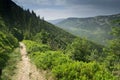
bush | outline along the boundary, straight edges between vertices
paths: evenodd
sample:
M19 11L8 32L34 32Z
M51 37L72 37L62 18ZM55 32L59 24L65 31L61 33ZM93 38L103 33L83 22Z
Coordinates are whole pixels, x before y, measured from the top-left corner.
M23 44L24 42L27 47L27 49L28 53L37 52L37 51L42 52L44 52L51 49L50 48L48 45L38 43L34 41L26 40L25 41L24 39Z
M84 62L74 62L70 63L66 63L61 65L55 66L52 70L53 74L57 77L58 80L115 80L115 78L110 74L112 73L110 73L102 66L101 66L95 62L86 63Z
M58 51L48 51L44 53L38 52L34 52L36 53L31 54L31 57L36 65L37 65L38 68L47 69L51 69L55 66L60 65L64 63L70 62L73 60L71 60L66 56L60 52Z
M83 41L81 42L81 44L79 43L79 45L78 45L78 42L74 42L74 44L71 45L75 45L70 47L70 49L68 49L70 53L70 51L73 51L73 52L71 52L71 54L63 54L63 52L62 51L52 51L52 50L50 50L50 48L48 46L40 43L40 44L36 42L33 41L29 41L29 40L22 41L27 45L27 49L31 54L30 54L31 59L39 69L40 68L40 69L44 69L44 70L51 70L54 76L55 76L58 80L114 80L117 79L112 75L112 73L107 70L106 66L103 64L103 65L98 64L97 62L92 62L92 61L94 61L94 58L96 59L96 57L93 57L94 54L91 57L93 57L93 59L91 58L92 59L91 62L87 63L87 62L79 62L79 60L82 60L82 61L87 61L87 59L86 59L88 55L90 55L92 50L91 49L93 49L93 47L91 47L91 44L88 47L87 42L83 40ZM79 53L79 55L76 55L77 54L77 50L79 49L78 53ZM97 53L98 50L93 53ZM69 58L71 56L72 57L72 59ZM76 54L73 54L73 52L76 53ZM71 54L75 56L71 56ZM72 59L75 59L75 60L72 60ZM86 48L88 49L86 50ZM85 49L86 51L84 51ZM77 59L78 61L76 61ZM73 57L75 57L73 58ZM90 60L88 59L88 60ZM84 54L85 53L85 54ZM79 58L78 58L79 57ZM83 58L82 57L83 57ZM79 59L79 60L78 60Z
M17 66L17 64L20 60L20 57L19 48L16 49L11 53L8 55L7 54L8 57L5 56L7 61L2 63L6 63L6 67L5 65L2 71L2 75L1 76L2 80L12 80L13 75L15 75L15 71ZM0 64L1 64L1 63L0 62Z
M9 55L8 57L9 53L11 53L12 52L14 48L18 46L18 41L17 40L13 35L9 34L6 35L6 34L0 31L0 70L4 68L8 59L9 59Z
M75 39L73 43L69 45L66 51L68 52L66 52L73 60L82 61L87 61L89 60L85 57L88 56L92 53L91 52L93 49L90 43L85 39L81 39L77 38L78 39Z

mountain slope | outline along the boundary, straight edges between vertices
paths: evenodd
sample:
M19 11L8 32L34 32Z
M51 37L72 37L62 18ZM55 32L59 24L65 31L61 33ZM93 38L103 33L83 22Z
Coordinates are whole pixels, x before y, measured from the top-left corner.
M47 21L53 24L56 24L66 19L57 19L55 20L49 20Z
M54 46L54 48L65 48L66 45L70 42L71 42L74 37L74 36L55 26L47 22L43 19L42 19L33 12L35 11L30 12L29 10L25 10L20 7L10 0L1 0L0 3L0 15L1 23L3 23L3 21L6 26L2 25L0 25L0 29L1 31L10 33L14 35L17 39L21 41L23 39L32 39L33 41L34 36L38 33L42 31L46 32L51 35L49 35L49 39L47 39L50 45ZM63 47L59 47L60 44Z
M103 79L110 80L117 80L115 76L114 77L112 73L115 69L115 71L119 71L118 66L119 68L119 56L112 54L117 52L111 49L114 49L115 46L115 50L118 48L117 53L119 53L118 44L117 46L113 44L113 48L110 48L110 53L108 48L104 48L104 53L103 50L103 46L98 45L85 39L77 38L76 37L53 25L47 22L42 18L42 19L35 14L34 11L25 10L18 6L13 2L10 0L1 0L0 3L0 80L15 80L10 78L15 74L13 70L17 67L12 65L16 65L16 63L21 60L21 59L17 60L16 58L21 58L19 57L21 56L16 56L16 53L12 52L14 53L12 57L10 55L8 58L8 54L13 51L16 47L18 47L18 40L20 41L24 40L23 43L25 43L25 45L20 45L21 50L18 48L18 51L21 51L22 63L20 63L21 67L18 64L20 72L20 74L18 70L18 78L21 77L19 78L27 77L23 80L29 79L31 77L32 79L32 77L36 79L35 75L40 77L40 76L44 78L44 74L42 75L37 72L39 69L46 70L48 70L45 72L49 74L45 75L45 77L49 80L49 75L51 80L86 80L99 80ZM31 66L30 62L31 62L33 62L36 66L38 70L37 69ZM5 70L9 68L9 73ZM28 48L27 49L28 55L25 54L27 54L25 49ZM118 31L114 30L114 31L118 33ZM29 62L29 56L31 61L30 61ZM33 72L30 71L32 70ZM25 47L26 44L26 48Z
M86 37L90 40L91 40L100 44L106 44L106 40L108 40L112 38L111 34L110 36L111 28L116 25L111 22L118 19L120 19L120 14L116 14L116 15L103 16L99 16L86 18L69 18L62 21L56 24L57 26L75 35L82 37Z

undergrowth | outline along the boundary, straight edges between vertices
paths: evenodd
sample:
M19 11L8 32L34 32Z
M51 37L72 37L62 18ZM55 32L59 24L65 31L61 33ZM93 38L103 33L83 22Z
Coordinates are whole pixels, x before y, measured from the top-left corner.
M9 53L9 59L5 67L2 71L2 73L1 80L12 80L12 77L15 73L15 71L17 63L18 62L20 61L20 55L19 51L20 53L19 48L17 48L11 53Z

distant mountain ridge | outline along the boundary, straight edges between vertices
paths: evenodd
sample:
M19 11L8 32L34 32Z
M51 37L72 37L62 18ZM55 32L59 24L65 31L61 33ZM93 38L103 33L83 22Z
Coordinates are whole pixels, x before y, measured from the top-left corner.
M100 44L104 44L102 45L106 44L106 41L111 39L113 37L110 35L111 29L113 26L117 26L112 22L115 20L120 19L120 14L116 14L114 15L97 16L95 17L81 18L69 18L65 19L60 22L56 24L54 24L61 28L73 34L81 37L85 37L90 40L91 40Z
M54 20L49 20L47 21L53 24L56 24L66 19L56 19Z

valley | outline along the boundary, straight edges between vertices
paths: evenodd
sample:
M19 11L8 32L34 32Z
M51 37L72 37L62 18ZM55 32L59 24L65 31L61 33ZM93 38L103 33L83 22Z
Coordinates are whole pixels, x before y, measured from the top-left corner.
M112 27L116 26L116 24L114 24L114 21L120 18L120 14L113 14L115 15L101 16L92 17L84 18L72 18L62 19L61 21L57 20L49 21L54 24L60 28L61 28L76 36L84 38L88 38L87 39L99 44L103 45L107 45L108 44L107 41L112 39L114 37L109 33L112 31ZM56 21L58 21L57 23L53 23Z
M40 11L36 12L35 12L34 8L35 9L38 7L46 8L47 7L52 8L54 7L59 10L60 7L61 11L63 9L59 6L61 5L59 1L54 6L54 4L47 6L46 2L41 2L42 4L39 3L39 0L38 0L36 5L35 6L37 7L32 7L35 5L31 5L32 10L23 6L21 7L16 0L0 0L0 80L119 80L120 78L120 22L120 14L113 14L104 16L100 16L84 18L75 18L73 17L65 19L65 18L57 20L58 21L52 21L56 23L54 24L46 21L45 18L40 15L36 15L40 12L40 14L49 14ZM29 3L27 4L32 4L37 2L35 2L30 1L32 2L26 1L27 2ZM56 15L52 16L49 16L55 18ZM25 1L23 0L19 0L23 2ZM52 3L47 0L44 0L49 2L50 3ZM41 5L37 6L38 2L39 4ZM49 15L51 15L50 12ZM61 15L60 12L59 15Z

